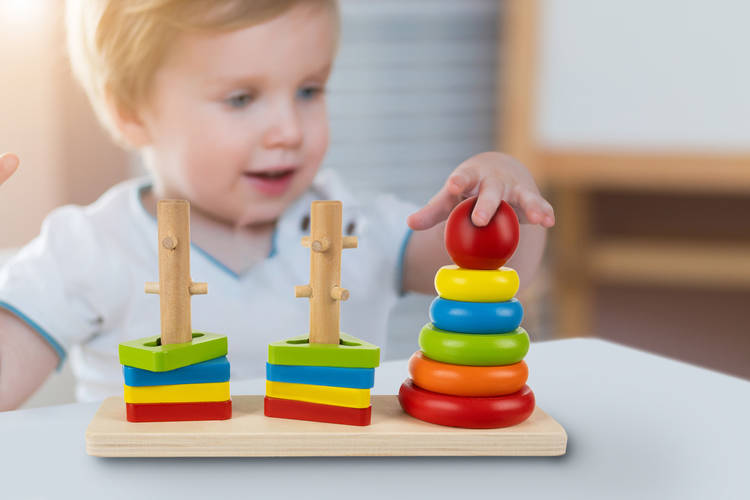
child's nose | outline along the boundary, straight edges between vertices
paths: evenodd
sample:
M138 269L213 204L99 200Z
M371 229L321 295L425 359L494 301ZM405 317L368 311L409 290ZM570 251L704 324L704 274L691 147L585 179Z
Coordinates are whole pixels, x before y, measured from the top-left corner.
M279 103L268 113L267 120L267 127L264 138L264 145L268 148L293 148L299 146L302 141L302 133L300 121L297 111L292 103Z

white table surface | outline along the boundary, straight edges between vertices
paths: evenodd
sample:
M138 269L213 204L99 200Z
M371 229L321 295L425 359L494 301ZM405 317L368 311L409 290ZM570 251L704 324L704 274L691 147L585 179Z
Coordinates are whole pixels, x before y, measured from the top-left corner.
M529 384L535 392L538 405L561 423L568 433L568 451L564 457L327 458L135 459L94 458L85 454L84 432L99 403L76 404L0 413L0 498L129 498L294 499L309 498L447 498L461 500L495 498L750 498L750 382L592 338L534 343L526 359L530 369ZM391 361L377 369L375 393L393 394L406 375L406 361ZM263 393L263 380L232 383L232 394Z

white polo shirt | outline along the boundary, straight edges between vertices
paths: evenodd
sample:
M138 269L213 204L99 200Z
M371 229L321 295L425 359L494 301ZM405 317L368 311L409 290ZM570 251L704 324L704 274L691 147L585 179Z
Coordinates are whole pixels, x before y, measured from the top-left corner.
M63 362L68 352L77 381L77 398L83 402L122 393L123 378L117 355L119 342L160 334L159 297L144 293L144 282L158 280L157 220L145 210L139 194L150 187L149 179L136 179L116 185L90 206L63 206L48 215L39 234L0 270L0 307L15 313L51 344ZM300 246L301 237L310 233L305 223L313 199L335 199L343 201L343 233L358 236L359 248L344 250L342 257L342 286L351 291L350 299L341 305L341 331L379 345L384 353L388 314L400 295L403 256L410 234L405 218L419 207L384 194L363 203L349 193L332 171L320 171L311 188L282 214L274 231L272 254L239 276L194 244L191 249L191 274L194 281L208 283L208 294L192 297L192 329L227 335L233 380L264 377L268 343L308 333L309 300L294 297L294 286L309 283L309 249Z

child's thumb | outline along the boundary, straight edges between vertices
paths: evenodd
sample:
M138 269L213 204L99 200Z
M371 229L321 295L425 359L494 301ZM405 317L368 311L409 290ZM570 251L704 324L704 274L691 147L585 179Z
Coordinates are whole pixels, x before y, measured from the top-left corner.
M10 177L17 168L19 164L19 160L17 156L13 154L8 153L6 154L0 155L0 184L1 184Z

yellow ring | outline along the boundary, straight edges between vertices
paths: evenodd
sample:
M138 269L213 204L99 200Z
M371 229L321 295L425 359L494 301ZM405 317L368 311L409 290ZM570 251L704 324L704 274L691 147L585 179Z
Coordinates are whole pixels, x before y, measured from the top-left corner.
M519 278L517 272L513 269L505 267L495 270L481 270L461 268L455 265L448 265L440 268L435 276L435 288L440 297L444 299L468 302L503 302L512 299L519 289Z

